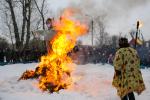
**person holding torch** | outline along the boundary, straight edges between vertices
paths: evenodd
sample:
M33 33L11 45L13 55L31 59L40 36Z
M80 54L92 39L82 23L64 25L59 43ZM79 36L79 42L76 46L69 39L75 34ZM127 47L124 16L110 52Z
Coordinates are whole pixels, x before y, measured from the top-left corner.
M119 48L115 55L115 57L113 63L115 72L114 75L112 85L117 89L117 93L121 100L135 100L134 92L136 92L139 96L145 89L145 85L142 76L142 74L140 70L140 59L136 50L133 48L129 46L128 39L126 38L121 37L119 40Z

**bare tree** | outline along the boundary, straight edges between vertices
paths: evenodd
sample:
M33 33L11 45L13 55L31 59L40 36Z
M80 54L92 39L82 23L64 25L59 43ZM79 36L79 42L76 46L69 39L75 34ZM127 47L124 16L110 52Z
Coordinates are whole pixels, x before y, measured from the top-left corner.
M115 35L113 35L112 38L112 46L115 48L117 48L118 40L119 40L119 36Z
M32 0L27 0L26 4L27 8L27 15L26 19L27 23L27 27L26 25L27 28L26 41L24 48L24 49L28 46L30 38L30 33L31 35L30 30L31 22L30 24L31 20L31 6Z
M12 24L11 26L12 22L12 21L9 17L9 15L7 11L6 10L2 13L4 13L4 17L5 17L4 23L5 23L7 28L8 28L9 33L8 37L9 37L11 41L12 47L14 50L14 45L12 31ZM5 35L6 35L6 34L5 33Z
M10 15L8 7L5 5L4 5L4 1L0 1L0 5L1 3L3 6L0 7L1 16L0 16L2 20L1 19L2 26L0 27L2 31L2 34L0 35L4 35L4 37L8 38L10 41L12 45L12 48L14 48L14 42L13 37L14 37L12 29L12 18L11 20Z
M98 46L109 45L110 45L110 38L109 34L105 31L105 19L106 15L100 15L102 16L98 16L95 20L95 21L97 25L96 27L98 28L95 30L99 31L95 33L99 33L97 35L97 39L96 43Z
M26 21L27 7L27 3L26 5L27 1L25 0L20 0L20 1L22 5L22 13L23 17L22 24L22 28L21 41L21 42L23 46L25 32Z
M21 52L22 52L28 47L31 36L32 38L31 34L34 30L39 29L42 25L42 29L45 30L45 13L49 10L45 10L46 6L46 0L39 1L39 3L38 4L37 0L2 0L4 1L0 1L1 6L0 9L1 10L5 11L7 8L7 12L4 13L6 21L4 23L7 27L9 31L9 34L12 44L14 44L14 48ZM41 15L39 16L35 16L35 14ZM9 21L6 19L10 19ZM7 33L8 33L8 32L6 29ZM42 24L41 22L42 20ZM3 31L5 31L4 29ZM14 39L13 37L14 35Z
M37 9L40 14L42 21L43 30L45 30L45 18L44 14L45 2L47 0L42 0L41 3L42 1L41 6L41 7L38 5L37 0L34 0L35 4Z
M27 47L30 39L31 29L30 30L31 26L31 16L33 3L32 0L5 0L5 1L8 5L9 10L11 14L11 17L13 25L12 24L15 36L15 40L16 48L17 49L21 51ZM20 30L19 29L17 21L18 23L18 19L16 22L16 18L17 18L15 14L18 12L15 12L15 8L14 4L18 5L19 7L21 3L21 5L22 11L18 8L18 11L22 12L22 16L22 21L20 21L22 24L22 26Z
M15 37L16 44L16 48L19 49L20 49L21 43L19 33L18 26L16 20L16 18L13 5L13 0L5 0L7 3L8 4L11 15L13 25Z
M99 29L99 41L102 46L104 43L104 39L105 31L105 27L102 21L100 20L98 21Z

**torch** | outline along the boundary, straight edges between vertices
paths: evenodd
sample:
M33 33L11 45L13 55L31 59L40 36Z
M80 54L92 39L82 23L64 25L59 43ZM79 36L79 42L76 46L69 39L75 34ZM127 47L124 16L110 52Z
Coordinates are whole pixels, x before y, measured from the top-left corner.
M136 31L135 44L135 48L136 50L137 41L139 28L139 24L140 24L138 20L137 22Z

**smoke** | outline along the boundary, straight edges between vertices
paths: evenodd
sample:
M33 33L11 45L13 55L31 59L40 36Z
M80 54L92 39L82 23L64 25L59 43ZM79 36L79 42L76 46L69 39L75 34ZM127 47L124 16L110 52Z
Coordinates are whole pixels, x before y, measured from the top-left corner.
M147 37L150 37L150 31L149 29L150 25L149 21L150 19L150 15L148 11L150 11L150 0L82 0L78 1L72 0L69 5L77 8L81 10L83 15L89 16L91 18L95 18L99 16L101 17L105 17L103 19L104 25L105 23L106 31L111 35L115 35L113 34L119 35L120 32L124 33L121 35L125 35L129 36L129 34L128 34L131 29L135 29L137 20L141 20L144 24L144 25L141 29L142 32L146 40L150 39L150 38Z

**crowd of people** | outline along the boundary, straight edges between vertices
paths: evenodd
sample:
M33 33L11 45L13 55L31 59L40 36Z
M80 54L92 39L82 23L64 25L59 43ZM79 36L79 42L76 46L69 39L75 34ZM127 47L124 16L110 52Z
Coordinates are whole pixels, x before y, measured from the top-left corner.
M100 63L104 64L106 63L113 64L113 61L115 53L117 50L117 48L112 46L113 45L104 45L101 47L94 47L86 45L82 45L80 46L79 47L79 51L74 53L72 53L72 58L77 62L80 64L93 63ZM150 67L150 48L143 46L138 46L136 49L138 53L141 60L141 65L142 65L141 67L147 66L145 67Z
M113 62L114 56L117 49L111 45L103 45L102 47L85 45L80 45L75 47L79 49L75 52L73 52L69 53L69 56L71 56L75 63L79 64L94 63L100 63L104 64L107 63L112 64ZM46 49L43 48L43 50L33 49L28 49L21 53L20 52L16 50L12 50L8 48L4 48L0 50L0 64L8 63L12 63L25 62L25 63L30 62L37 62L39 61L41 56L45 54L46 54ZM137 50L141 60L141 65L146 66L150 66L150 48L142 46L138 47L137 46Z

